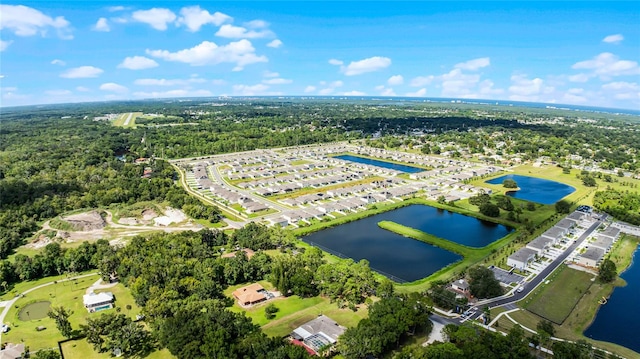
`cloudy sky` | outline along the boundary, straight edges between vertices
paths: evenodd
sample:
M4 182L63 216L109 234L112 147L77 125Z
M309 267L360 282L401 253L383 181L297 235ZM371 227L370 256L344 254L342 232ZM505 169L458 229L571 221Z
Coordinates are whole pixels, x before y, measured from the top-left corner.
M0 92L2 106L104 100L204 96L296 95L453 97L575 104L640 110L640 8L636 2L469 2L398 2L250 1L182 2L38 1L16 2L4 0L0 6Z

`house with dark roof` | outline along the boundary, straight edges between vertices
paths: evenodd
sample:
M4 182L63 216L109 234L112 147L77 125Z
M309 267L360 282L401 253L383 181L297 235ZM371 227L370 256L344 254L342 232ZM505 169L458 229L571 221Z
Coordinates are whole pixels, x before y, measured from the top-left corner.
M581 254L577 261L578 264L589 267L594 267L594 268L598 266L605 253L602 249L594 247L589 247L585 252Z
M308 322L293 330L293 331L290 335L292 339L301 342L306 347L310 349L317 354L328 346L331 346L335 344L340 336L345 332L346 328L340 325L330 318L324 315L321 315L316 318Z
M553 240L550 238L541 236L536 238L527 244L526 247L536 251L537 255L541 256L547 249L553 245Z

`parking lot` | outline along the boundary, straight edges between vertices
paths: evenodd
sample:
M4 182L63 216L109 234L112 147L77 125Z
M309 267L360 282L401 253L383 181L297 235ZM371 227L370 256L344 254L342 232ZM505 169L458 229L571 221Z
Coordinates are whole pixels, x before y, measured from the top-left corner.
M519 283L524 280L524 277L516 274L510 273L510 272L494 266L490 267L490 268L493 272L496 279L507 286L513 283Z

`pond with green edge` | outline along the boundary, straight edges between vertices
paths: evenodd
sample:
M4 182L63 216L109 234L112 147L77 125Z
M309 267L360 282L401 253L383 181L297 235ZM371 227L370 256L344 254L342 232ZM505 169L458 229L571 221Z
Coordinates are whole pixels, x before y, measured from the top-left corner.
M40 301L33 303L29 304L22 308L18 315L18 318L23 321L27 321L41 319L46 317L52 302L47 301Z

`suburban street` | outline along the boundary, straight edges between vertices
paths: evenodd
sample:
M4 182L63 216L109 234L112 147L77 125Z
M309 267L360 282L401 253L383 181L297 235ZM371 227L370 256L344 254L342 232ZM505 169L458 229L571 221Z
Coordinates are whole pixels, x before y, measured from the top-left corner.
M550 275L584 240L590 236L592 232L600 226L606 218L606 217L597 221L593 224L559 256L536 276L524 286L524 290L521 292L514 291L512 295L507 295L479 302L477 305L479 309L480 307L489 306L489 308L494 308L504 306L508 306L517 302L523 299ZM459 323L469 320L475 320L482 314L481 310L478 310L466 319L462 318L458 318L455 320Z

